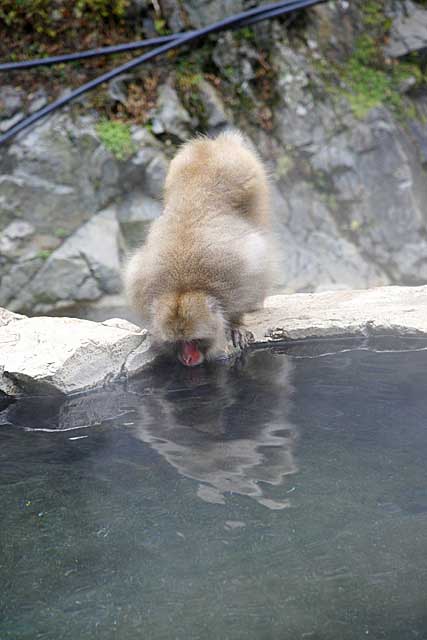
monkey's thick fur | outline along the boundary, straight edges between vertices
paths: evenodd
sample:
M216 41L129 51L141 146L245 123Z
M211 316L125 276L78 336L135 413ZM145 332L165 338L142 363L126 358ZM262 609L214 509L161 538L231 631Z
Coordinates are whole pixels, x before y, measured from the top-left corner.
M261 305L272 281L273 267L273 249L270 235L269 186L265 169L251 146L238 131L229 131L221 134L215 139L199 138L186 143L172 161L166 179L164 195L164 212L152 225L145 243L129 261L125 270L125 284L128 297L133 307L148 321L155 342L177 344L198 342L203 356L197 364L206 357L215 357L226 350L227 337L241 325L243 313L253 310Z

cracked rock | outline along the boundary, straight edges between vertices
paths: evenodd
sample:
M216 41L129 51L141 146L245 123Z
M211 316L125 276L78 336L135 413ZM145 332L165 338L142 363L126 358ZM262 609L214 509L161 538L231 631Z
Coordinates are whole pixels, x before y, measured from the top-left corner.
M412 52L416 52L421 50L427 48L427 10L416 5L410 0L405 0L401 5L400 9L393 22L392 28L387 40L387 43L384 49L385 54L392 58L396 58L404 56Z
M153 131L156 135L166 133L171 134L182 140L184 140L190 137L191 127L191 118L189 114L180 102L178 95L174 88L167 84L160 87L158 94L158 104L152 115L152 127Z
M13 308L26 309L34 309L40 313L45 313L61 306L68 306L78 301L98 299L103 293L117 293L121 288L120 269L120 254L121 238L119 226L116 218L115 209L109 208L96 215L72 235L55 251L47 259L39 270L25 287L16 292Z
M263 309L247 316L245 326L253 333L256 344L281 340L298 340L310 338L359 337L382 336L410 336L427 337L427 286L415 287L405 287L389 286L362 290L340 291L332 291L310 294L295 294L287 296L280 295L267 298Z
M150 344L146 332L126 321L112 321L105 323L98 323L71 318L57 318L43 317L29 318L2 311L0 315L0 390L7 395L16 396L28 394L36 395L67 394L85 391L105 384L120 377L125 378L131 373L133 375L153 358L149 351ZM128 361L132 362L130 368L126 365Z

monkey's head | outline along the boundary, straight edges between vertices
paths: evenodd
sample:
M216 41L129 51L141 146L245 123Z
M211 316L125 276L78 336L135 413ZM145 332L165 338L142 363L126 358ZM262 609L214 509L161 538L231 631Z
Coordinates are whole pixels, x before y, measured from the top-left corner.
M151 321L152 334L155 342L162 345L171 345L181 363L187 366L195 366L200 364L205 360L213 357L226 347L225 331L226 323L220 305L210 296L202 292L196 292L173 293L163 294L153 302Z

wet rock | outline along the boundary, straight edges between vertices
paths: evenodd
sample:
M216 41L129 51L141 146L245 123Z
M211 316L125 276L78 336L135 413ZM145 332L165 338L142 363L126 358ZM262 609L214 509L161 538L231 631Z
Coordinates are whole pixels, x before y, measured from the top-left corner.
M1 120L0 123L0 132L3 133L7 131L18 123L24 118L24 114L23 112L19 112L10 118Z
M0 226L4 219L20 218L35 226L41 232L48 232L58 227L73 230L89 218L92 212L99 210L113 197L119 193L118 176L115 159L101 144L96 133L94 118L82 118L75 124L67 114L61 113L43 121L37 126L15 140L9 148L3 148L0 162L7 170L2 172L0 184Z
M134 191L138 193L142 192L146 195L153 198L161 198L169 161L164 151L162 144L150 133L146 129L134 127L132 131L132 139L138 151L125 163L120 167L120 175L119 180L126 200Z
M249 81L254 80L256 76L254 66L257 62L259 57L259 53L256 48L245 41L238 42L232 32L225 32L218 37L218 41L213 50L212 57L215 64L228 79L234 84L239 87L239 91L246 93L249 91Z
M68 318L45 318L9 317L7 324L0 325L0 391L13 396L26 394L39 395L76 393L98 387L118 378L126 378L129 373L135 374L137 369L150 361L149 344L146 333L134 325L120 321L115 325ZM127 363L131 358L132 363L129 371Z
M425 117L427 117L427 102L417 100L416 103L422 116L422 120L411 120L409 124L412 136L418 153L421 166L423 169L427 169L427 130L423 123Z
M393 21L392 27L384 51L386 55L393 58L397 58L427 48L427 10L421 7L410 0L404 0L398 8L397 13Z
M415 76L410 76L408 77L403 79L399 82L398 89L399 93L403 94L408 93L415 88L417 84L417 80Z
M199 28L220 20L226 16L230 16L243 10L243 0L201 0L185 0L182 4L190 22L193 27Z
M28 107L29 113L33 113L39 110L45 106L48 102L48 97L46 93L43 89L39 89L41 90L36 91L33 95L29 96L30 101Z
M107 293L116 293L120 288L120 255L121 241L119 225L116 216L115 208L110 208L100 212L89 221L64 243L60 249L52 255L52 262L56 258L63 260L72 260L79 256L84 257L92 275L98 283L101 289Z
M265 308L246 317L246 326L254 334L255 344L283 340L297 340L309 338L389 336L427 336L427 286L419 287L394 287L390 286L357 291L334 291L311 294L297 294L286 296L272 296L265 301Z
M123 74L110 81L108 85L108 94L112 101L119 102L125 106L127 102L127 82L132 79L132 75L128 74Z
M61 247L50 255L41 268L28 284L25 290L18 292L18 299L14 301L13 308L32 309L40 313L50 311L59 306L71 305L78 301L98 299L103 293L116 293L120 288L120 253L121 237L115 209L111 208L99 213L81 227L63 243Z
M134 192L125 200L118 211L118 218L120 225L127 247L132 248L136 247L142 243L145 239L150 225L152 221L161 215L162 210L162 206L159 200L151 198L143 193Z
M169 164L164 154L156 154L146 167L144 181L146 195L156 198L161 198L163 191L168 165Z
M274 209L276 213L274 229L277 237L277 243L281 249L278 288L289 292L306 290L309 282L309 288L318 290L327 289L359 287L364 288L380 283L387 284L388 280L375 265L367 261L357 246L344 236L329 209L310 184L301 182L284 193L275 192ZM339 218L341 214L338 210L335 217Z
M292 145L299 147L304 147L316 141L316 126L318 130L317 135L324 135L324 131L329 124L327 117L330 113L329 109L322 109L321 103L314 108L313 96L310 87L309 71L305 55L295 51L288 44L278 41L274 49L274 58L278 71L278 101L275 118L276 122L276 134L283 146Z
M118 378L128 378L141 372L154 359L147 333L131 323L117 318L101 323L69 318L27 318L0 309L0 391L11 396L30 394L74 393L98 387ZM301 340L306 338L392 336L427 337L427 286L421 287L388 287L357 291L342 291L274 296L267 299L264 308L246 316L246 328L253 333L255 346L273 342Z
M280 155L278 161L277 184L282 197L276 207L281 244L288 249L283 254L282 284L294 290L314 290L338 286L363 287L390 283L421 284L427 280L426 242L424 233L427 217L427 184L420 160L425 146L424 133L414 120L412 136L385 107L370 110L363 122L355 117L346 101L332 103L326 98L313 102L312 79L316 77L304 55L290 47L286 41L275 43L275 62L279 72L278 83L279 97L276 109L274 135L281 149L286 149L286 171L280 171ZM301 105L306 110L301 118Z
M191 126L191 118L189 114L180 102L178 95L174 88L168 84L166 84L159 88L158 97L158 103L156 108L152 114L152 130L157 135L166 133L174 136L181 140L185 140L190 136Z
M8 265L0 281L0 297L2 304L6 303L11 310L22 310L25 304L22 299L23 297L27 301L26 292L33 278L41 268L44 262L43 258L38 257L23 260L10 266ZM29 299L29 307L31 310L35 304L30 294Z
M23 106L23 102L24 94L22 90L9 85L4 85L0 90L0 120L6 119L6 120L11 118L21 110Z
M340 214L341 224L349 230L355 244L360 247L365 255L394 282L398 281L407 284L421 284L427 280L426 240L420 230L426 226L426 214L427 188L424 174L420 169L419 156L405 133L384 109L377 109L370 114L368 135L365 124L352 121L352 125L314 150L311 162L313 167L329 177ZM354 152L355 143L360 152Z
M215 130L225 126L230 122L230 117L226 112L225 107L218 93L212 85L205 80L201 80L197 85L198 93L204 109L204 117L205 117L208 130L215 131Z
M23 242L34 234L35 230L32 224L25 221L16 220L10 223L0 234L0 256L10 259L18 256Z
M172 32L176 33L177 32L185 30L188 25L188 18L181 3L176 2L176 0L158 0L162 11L162 15L167 18L167 22Z

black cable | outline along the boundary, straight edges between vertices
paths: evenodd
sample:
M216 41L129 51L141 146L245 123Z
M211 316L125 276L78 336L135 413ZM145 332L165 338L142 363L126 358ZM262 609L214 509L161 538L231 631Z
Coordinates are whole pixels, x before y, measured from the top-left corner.
M194 31L189 31L142 40L83 51L74 53L14 62L0 63L0 72L5 71L16 71L43 66L48 66L109 55L160 45L170 42L184 35L194 34ZM262 20L280 15L276 13L277 10L282 11L282 7L287 7L295 4L299 0L284 0L286 1L277 3L276 9L267 10L264 15L249 17L233 27L237 29L253 25ZM289 11L294 9L289 8Z
M96 57L129 51L137 49L159 45L177 38L179 36L173 35L161 36L154 38L138 41L83 51L70 54L66 54L17 62L0 63L0 72L5 71L13 71L27 69L42 66L47 66L81 60Z
M281 2L254 8L227 18L202 28L180 35L149 52L145 53L138 57L82 85L65 96L54 101L27 117L21 120L0 136L0 145L50 113L63 106L72 100L102 84L109 81L127 71L172 49L193 41L209 34L225 30L236 25L241 25L247 18L256 18L260 21L264 19L325 2L326 0L289 0Z
M0 72L5 71L13 71L32 68L40 66L47 66L75 61L130 51L138 49L161 45L165 43L170 42L184 35L189 35L195 32L193 31L168 35L127 43L83 51L74 53L14 62L0 63ZM274 9L265 11L265 17L259 16L255 16L243 19L241 23L232 26L232 28L240 28L253 25L260 21L277 15ZM286 0L283 2L277 3L276 10L282 6L287 7L295 4L296 0ZM263 6L259 9L265 9Z

